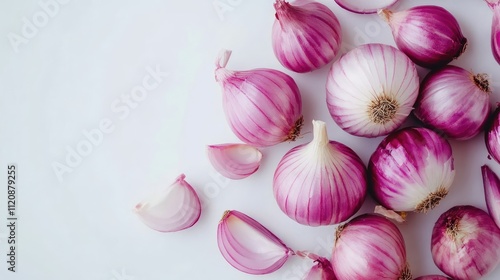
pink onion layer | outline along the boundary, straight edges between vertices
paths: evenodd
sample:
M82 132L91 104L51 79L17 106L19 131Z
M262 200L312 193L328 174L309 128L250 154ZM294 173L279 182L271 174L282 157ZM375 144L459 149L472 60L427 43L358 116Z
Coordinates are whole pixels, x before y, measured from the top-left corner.
M257 149L249 145L243 144L221 144L217 145L209 145L207 148L208 157L215 170L227 178L234 179L236 180L245 178L256 172L259 168L262 157L262 153Z
M289 256L293 254L293 251L285 245L282 241L266 228L258 222L245 214L235 210L225 212L218 226L217 235L218 246L221 253L228 263L237 269L245 273L258 275L271 273L282 267L287 260Z
M370 158L368 169L371 180L372 193L378 202L386 208L396 211L410 211L425 212L434 208L447 194L455 176L454 161L451 147L448 141L429 129L423 128L406 128L391 134L382 141Z
M432 256L435 263L443 272L455 279L479 279L493 270L500 263L500 230L489 215L482 210L472 206L455 206L441 215L433 228L431 248Z
M487 208L490 215L493 219L498 227L500 227L500 179L486 164L481 167L482 172L485 197Z
M500 106L494 112L488 125L485 132L485 141L487 149L490 155L500 164Z
M399 0L372 0L368 1L364 0L335 0L336 3L341 7L351 12L361 14L369 14L376 13L380 9L387 8L395 4Z
M427 276L421 276L417 278L413 279L416 280L451 280L453 279L444 276L438 275L429 275Z
M339 51L342 38L342 32L340 24L337 18L329 8L321 3L308 1L296 1L291 4L283 0L277 0L274 5L276 12L276 19L273 26L272 44L275 55L283 66L293 71L301 73L315 70L320 68L333 60Z
M286 141L293 141L299 136L303 120L301 114L302 108L301 97L298 87L293 78L282 72L271 69L257 69L245 71L232 71L225 68L230 56L231 51L223 51L216 62L215 77L222 89L223 97L223 107L228 122L232 130L240 140L250 145L258 147L271 146Z
M499 65L500 63L500 3L499 5L498 3L494 5L493 10L494 13L492 22L491 41L491 46L493 55Z
M412 280L411 275L406 258L406 252L405 245L402 234L396 226L390 221L383 217L371 214L364 214L353 219L337 229L336 240L333 250L331 260L333 269L338 279L345 279L368 280L378 279L399 280Z
M466 140L475 136L482 130L490 112L490 94L489 81L486 74L474 74L462 68L455 66L448 65L428 74L421 84L419 96L416 103L414 113L416 117L426 124L433 128L443 132L448 136L460 140Z

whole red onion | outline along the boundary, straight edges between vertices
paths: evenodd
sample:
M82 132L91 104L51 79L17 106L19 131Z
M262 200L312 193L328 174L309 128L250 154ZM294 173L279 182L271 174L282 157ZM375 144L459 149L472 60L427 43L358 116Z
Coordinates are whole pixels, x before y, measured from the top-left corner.
M320 3L308 0L289 3L284 0L277 0L274 5L276 12L276 19L273 26L272 44L275 55L283 66L293 71L302 73L312 71L320 68L333 60L339 51L342 39L342 32L340 24L337 18L331 10L326 6Z
M368 280L378 279L397 280L408 280L412 279L411 274L406 258L406 249L402 234L396 226L390 221L383 217L371 214L363 214L338 227L336 234L336 240L332 254L332 267L338 279L345 279Z
M397 47L407 55L418 65L429 68L436 68L447 64L458 57L465 51L467 44L467 40L463 35L458 22L450 12L439 6L426 5L424 6L416 6L404 11L394 12L384 9L380 10L379 13L388 23L391 28Z
M474 74L462 68L455 66L448 65L444 67L432 72L427 75L421 84L420 89L420 93L416 103L414 113L416 117L426 124L437 130L444 132L448 137L460 140L465 140L473 137L481 132L490 112L490 92L489 81L486 74Z
M432 234L432 241L431 246L432 256L435 263L443 272L455 279L479 279L493 270L500 262L500 230L496 225L491 217L484 211L472 206L455 206L441 215L435 224Z

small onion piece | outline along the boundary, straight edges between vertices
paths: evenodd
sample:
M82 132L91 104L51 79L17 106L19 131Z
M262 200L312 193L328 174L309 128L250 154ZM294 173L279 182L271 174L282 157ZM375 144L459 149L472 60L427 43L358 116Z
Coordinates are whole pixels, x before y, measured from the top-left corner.
M137 204L134 209L136 213L144 224L153 229L162 232L174 232L186 229L191 227L198 221L201 214L201 202L196 192L190 184L185 181L185 174L180 174L175 181L175 182L165 188L163 188L153 195Z
M486 74L474 74L462 68L455 66L448 65L428 74L423 81L420 87L420 93L416 103L414 113L416 117L432 128L443 132L451 138L459 140L466 140L475 136L482 130L490 112L490 83Z
M240 271L250 274L259 275L271 273L277 270L284 265L287 260L294 252L283 243L279 238L258 222L245 214L235 210L227 210L224 214L218 225L217 238L219 250L228 263Z
M223 95L223 106L226 118L232 130L240 140L253 146L262 147L275 145L285 141L293 141L299 136L301 127L303 122L301 97L298 87L293 78L282 72L271 69L256 69L245 71L232 71L225 68L231 55L231 51L226 50L221 52L216 62L215 78L221 86Z
M487 149L490 155L500 164L500 107L497 107L493 114L489 123L486 129L485 136L485 141Z
M455 206L444 213L439 217L433 229L432 236L431 250L433 259L436 265L446 274L455 279L479 279L491 272L500 262L500 230L489 215L482 210L472 206Z
M488 211L490 215L493 219L498 227L500 227L500 179L487 165L483 165L481 168L483 179L484 190L485 194L485 198Z
M407 55L417 64L423 67L430 68L437 68L445 65L457 58L465 51L467 44L467 40L463 35L458 22L450 12L439 6L426 5L413 7L407 10L395 12L385 9L380 10L378 13L388 23L392 30L393 36L397 47Z
M490 6L493 10L493 15L491 33L491 46L493 55L499 65L500 63L500 6L499 1L493 1L496 3L489 3Z
M444 276L438 275L429 275L427 276L421 276L417 278L413 279L416 280L454 280L452 279Z
M321 121L313 121L313 130L314 138L310 143L297 146L285 154L279 163L274 175L273 185L274 195L280 209L292 219L301 224L312 226L330 225L339 223L348 219L358 211L364 200L367 188L366 170L362 161L354 151L341 143L329 140L325 123Z
M207 148L208 157L215 170L227 178L236 180L245 178L256 172L259 168L262 157L262 153L257 149L249 145L243 144L220 144L218 145L209 145Z
M332 65L327 80L327 103L330 114L336 123L344 130L352 135L368 137L375 137L388 134L398 128L411 112L418 95L419 79L414 63L402 52L391 46L382 44L366 44L351 50Z
M372 181L371 190L376 200L386 208L401 212L413 211L420 212L426 212L436 207L439 203L448 193L453 181L455 173L454 166L454 160L451 147L448 141L429 129L423 128L406 128L391 134L382 141L370 158L368 167L369 177Z
M380 9L387 8L395 4L399 0L369 0L371 1L363 0L334 0L338 5L344 9L351 12L361 14L369 14L376 13Z
M339 51L342 39L342 32L340 24L334 13L326 6L318 2L306 1L296 1L290 4L284 0L277 0L274 5L276 12L276 19L273 26L272 43L274 53L282 65L288 69L300 73L309 72L320 68L333 60Z
M402 235L398 228L391 222L383 217L371 214L363 214L338 227L336 234L336 240L333 249L331 261L334 272L338 279L345 279L368 280L378 279L397 280L412 280L411 272L406 257L406 250L404 240Z
M298 251L296 254L302 257L306 257L314 261L315 265L311 268L302 280L337 280L332 267L330 260L311 253Z

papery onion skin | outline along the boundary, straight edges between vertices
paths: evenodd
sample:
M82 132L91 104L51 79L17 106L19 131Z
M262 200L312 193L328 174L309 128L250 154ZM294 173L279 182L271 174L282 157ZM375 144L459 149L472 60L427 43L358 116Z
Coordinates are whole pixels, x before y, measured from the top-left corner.
M380 44L365 44L350 51L333 64L329 73L326 86L327 94L327 103L330 114L336 123L345 131L353 135L367 137L375 137L387 134L397 129L404 121L412 110L418 95L419 79L414 63L402 52L391 46Z
M249 145L243 144L233 144L229 143L227 144L209 145L207 148L208 157L215 170L227 178L236 180L245 178L256 172L259 168L262 157L262 153L257 149Z
M335 246L334 244L331 261L333 269L338 279L345 279L368 280L378 279L399 280L412 280L411 273L407 263L405 243L402 235L398 228L391 222L383 217L371 214L363 214L342 225L337 229Z
M483 165L481 168L483 180L483 183L487 208L490 215L498 227L500 227L500 179L487 165Z
M283 243L279 238L258 222L245 214L235 210L227 210L224 214L218 226L217 235L218 246L221 253L228 263L237 269L248 274L259 275L272 273L282 267L290 256L295 253ZM241 226L245 226L243 230L247 230L245 233L241 231Z
M339 6L348 11L359 14L371 14L375 13L380 9L387 8L395 4L399 0L392 0L378 1L384 3L378 4L372 4L377 1L355 0L357 1L349 0L334 0ZM356 4L352 2L362 2Z
M274 175L273 185L274 195L280 209L292 219L303 225L316 226L337 224L348 219L358 211L364 201L367 189L366 169L361 159L353 150L341 143L329 140L326 130L326 123L319 121L313 121L313 128L314 138L310 143L297 146L285 154L279 163Z
M430 5L415 6L405 11L394 12L384 9L377 12L390 24L395 42L398 48L406 54L417 64L423 67L430 68L437 68L445 65L457 58L465 51L467 44L467 40L462 33L461 29L457 20L451 13L442 7Z
M492 116L486 129L485 134L485 141L488 152L493 157L496 162L500 163L500 107L497 107Z
M196 192L190 184L184 180L186 175L180 174L177 178L171 185L150 197L137 204L134 209L142 222L152 229L162 232L177 232L191 227L199 220L201 213L201 202Z
M429 275L427 276L421 276L417 278L413 279L416 280L454 280L452 279L444 276L438 275Z
M280 71L262 68L245 71L232 71L225 68L230 56L231 51L223 51L216 62L215 77L222 89L223 97L223 106L226 118L232 130L241 141L256 147L263 147L275 145L287 141L294 141L299 135L303 121L302 114L302 103L299 89L292 77Z
M471 279L479 279L493 270L500 263L500 230L489 215L482 210L472 206L455 206L444 213L439 217L433 229L432 236L431 250L433 259L439 269L454 279L460 280Z
M472 138L482 131L490 113L490 94L489 81L486 74L474 74L462 68L455 66L448 65L428 74L420 85L420 93L416 103L414 113L416 117L429 126L444 133L449 137L459 140L466 140Z
M277 0L274 5L276 12L276 19L273 26L272 43L274 54L282 65L290 70L301 73L308 72L321 68L333 60L339 51L342 39L342 32L340 24L334 13L326 6L318 2L304 1L296 1L291 4L283 0Z
M336 276L335 275L330 262L328 259L322 257L315 260L316 264L312 267L308 273L303 279L304 280L337 280Z
M377 201L386 208L396 211L407 211L426 212L434 208L447 194L452 184L455 173L452 149L448 141L429 129L423 128L405 128L391 134L382 141L370 158L368 167L369 177L371 181L371 191Z

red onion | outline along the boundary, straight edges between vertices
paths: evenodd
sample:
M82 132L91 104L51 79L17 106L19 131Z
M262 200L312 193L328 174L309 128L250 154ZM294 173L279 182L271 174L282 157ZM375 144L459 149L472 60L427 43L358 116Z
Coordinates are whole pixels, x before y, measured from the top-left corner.
M433 128L443 132L448 136L455 139L464 140L472 138L482 130L490 112L490 108L489 97L491 92L486 74L475 74L456 66L449 65L437 70L429 73L421 84L419 97L416 101L414 114L423 122Z
M221 253L228 263L237 269L246 273L259 275L273 272L280 268L294 252L289 248L277 237L257 221L243 213L233 210L225 212L218 226L217 237L218 245Z
M436 68L445 65L457 58L466 50L467 40L462 33L459 24L453 15L445 9L441 7L428 5L429 6L417 6L404 11L394 12L384 9L378 12L388 23L391 28L397 47L411 58L418 65L429 68Z
M487 149L490 155L500 164L500 106L494 112L489 124L486 129L485 136L485 140Z
M365 214L355 218L347 223L338 227L336 234L336 240L332 254L332 267L338 279L345 279L368 280L378 279L397 280L411 280L412 276L406 258L406 249L402 234L394 224L385 218L371 214Z
M328 139L325 122L313 121L313 128L314 138L310 143L297 146L286 153L279 163L274 175L273 186L275 198L281 210L291 218L301 224L315 226L336 224L346 220L357 212L362 205L366 192L366 173L364 164L354 151L342 144Z
M356 48L347 53L332 65L327 81L327 103L330 114L336 123L345 131L356 136L374 137L387 134L398 128L409 115L418 96L419 80L414 63L402 52L391 46L380 44L367 44Z
M451 280L453 279L444 276L436 275L430 275L426 276L422 276L414 279L415 280Z
M500 230L489 215L482 210L472 206L457 206L450 209L441 215L433 228L431 249L434 262L444 273L455 279L479 279L489 273L497 266L500 261Z
M303 120L301 113L302 108L300 92L294 80L285 73L271 69L257 69L246 71L232 71L225 68L232 52L226 50L221 53L216 62L215 78L221 86L223 94L223 107L228 121L232 130L240 140L251 145L259 147L274 145L286 141L294 141L299 135Z
M396 211L407 211L426 212L438 205L441 200L446 196L454 178L455 173L454 166L454 160L450 144L436 133L426 128L406 128L391 134L382 141L371 157L368 165L369 177L372 181L372 192L378 202L387 208Z
M272 44L275 55L283 66L293 71L302 73L312 71L320 68L333 60L339 51L342 38L342 33L340 24L337 18L331 10L326 6L320 3L307 0L303 1L299 0L291 4L283 0L277 0L274 5L276 12L276 19L273 26Z
M361 14L367 14L376 13L379 9L383 9L391 6L395 4L398 0L372 0L368 1L364 0L335 0L336 3L341 7L351 12Z
M500 227L500 179L488 166L484 165L481 168L482 172L484 189L487 208L490 215L493 219L498 227Z

